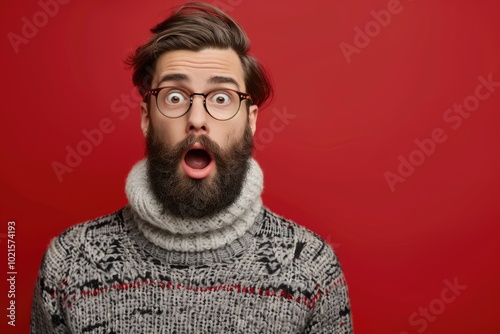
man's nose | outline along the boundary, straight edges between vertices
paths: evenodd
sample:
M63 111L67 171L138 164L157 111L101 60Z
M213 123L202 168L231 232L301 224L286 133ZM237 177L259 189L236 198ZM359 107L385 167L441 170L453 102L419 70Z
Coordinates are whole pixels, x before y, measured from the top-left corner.
M200 95L193 95L192 100L193 101L190 109L187 115L188 121L187 125L186 132L205 133L205 134L209 132L208 123L207 123L209 116L204 106L204 96Z

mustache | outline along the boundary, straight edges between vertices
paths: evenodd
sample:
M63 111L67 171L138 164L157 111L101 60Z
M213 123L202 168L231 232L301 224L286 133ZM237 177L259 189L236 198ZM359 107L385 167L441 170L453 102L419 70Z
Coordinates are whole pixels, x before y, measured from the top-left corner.
M150 150L147 153L149 159L176 162L180 160L182 156L191 146L197 142L201 144L204 148L212 153L216 161L220 161L224 154L224 152L220 145L211 139L206 134L198 135L190 134L180 142L168 148L161 144L159 140L156 136L152 135L146 139L153 145L149 145Z

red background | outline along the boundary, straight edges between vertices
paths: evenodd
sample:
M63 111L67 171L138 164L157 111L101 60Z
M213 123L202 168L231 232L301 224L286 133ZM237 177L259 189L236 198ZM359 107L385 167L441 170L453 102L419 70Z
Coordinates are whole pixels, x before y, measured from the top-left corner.
M379 31L372 24L370 43L351 55L350 64L339 47L342 42L354 45L355 29L375 20L370 12L384 10L389 1L311 0L306 2L221 0L227 10L246 30L252 42L252 51L271 72L277 94L273 103L259 115L257 138L262 148L255 153L265 175L264 201L267 207L321 234L335 249L343 265L350 290L355 331L359 333L499 333L500 291L499 285L500 161L500 86L455 130L443 118L447 110L475 93L479 75L500 82L500 5L497 0L469 1L402 0L397 14ZM139 110L133 98L128 106L123 97L134 94L130 72L122 63L126 55L149 36L148 29L164 18L179 1L91 1L67 2L15 51L7 35L11 32L21 36L25 17L30 22L42 8L37 1L2 2L0 20L2 43L2 89L0 201L1 281L1 327L12 333L28 332L32 292L40 260L50 239L71 225L114 211L126 204L123 182L132 165L143 156L143 139L139 129ZM447 138L402 182L396 183L392 192L383 174L387 171L398 174L399 157L418 159L416 140L429 139L434 128L441 128ZM65 164L68 146L74 149L86 139L82 131L96 129L106 117L113 128L70 173L64 173L60 183L51 165L55 162ZM16 221L16 293L17 319L15 328L6 326L7 221ZM467 287L453 302L444 304L440 299L447 280ZM429 305L436 312L431 322L419 315L410 322L412 314ZM291 115L284 123L278 113Z

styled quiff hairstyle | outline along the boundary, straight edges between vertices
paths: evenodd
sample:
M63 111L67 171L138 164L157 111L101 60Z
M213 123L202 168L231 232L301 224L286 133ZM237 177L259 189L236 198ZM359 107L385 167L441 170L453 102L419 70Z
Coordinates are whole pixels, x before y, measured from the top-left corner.
M265 71L257 59L248 54L250 43L244 31L232 18L214 6L198 2L190 2L181 6L168 18L151 29L153 35L147 43L137 48L129 57L126 62L133 68L133 82L144 98L146 89L150 89L157 59L167 51L184 50L199 51L207 48L226 49L232 49L237 53L242 65L246 90L251 96L253 104L260 106L272 95L272 87Z

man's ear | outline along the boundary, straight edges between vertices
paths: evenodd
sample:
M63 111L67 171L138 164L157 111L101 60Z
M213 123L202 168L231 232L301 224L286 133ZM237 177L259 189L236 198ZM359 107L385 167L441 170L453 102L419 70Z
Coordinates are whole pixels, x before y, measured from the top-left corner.
M147 135L148 130L150 122L150 117L148 108L148 104L145 102L141 102L140 107L141 105L141 128L144 136L146 137Z
M251 105L249 108L248 118L250 127L253 135L255 134L256 128L256 124L258 113L258 106L256 105Z

